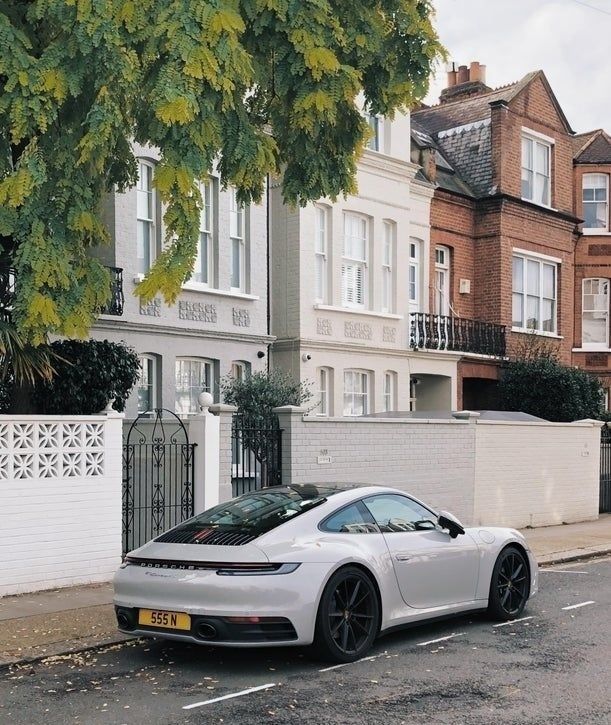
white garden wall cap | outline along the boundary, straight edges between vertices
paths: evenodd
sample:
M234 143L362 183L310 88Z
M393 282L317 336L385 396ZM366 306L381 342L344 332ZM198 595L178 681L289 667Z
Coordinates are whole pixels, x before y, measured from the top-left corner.
M234 413L238 411L237 406L226 404L220 404L216 404L210 405L210 410L213 414L228 413Z
M273 408L272 411L273 413L278 414L288 413L293 414L304 414L304 415L308 412L308 408L301 406L289 405Z

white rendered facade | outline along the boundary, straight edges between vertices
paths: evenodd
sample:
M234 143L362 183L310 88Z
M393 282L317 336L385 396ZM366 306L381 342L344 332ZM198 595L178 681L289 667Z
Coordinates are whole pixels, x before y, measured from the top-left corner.
M410 161L410 123L408 115L397 114L394 120L378 119L379 139L364 151L358 165L358 194L332 202L324 199L300 209L283 205L279 182L271 185L271 333L276 337L272 355L273 365L312 385L314 414L336 416L413 409L448 409L456 407L457 354L410 350L410 312L429 312L430 208L433 188L415 178L419 167Z

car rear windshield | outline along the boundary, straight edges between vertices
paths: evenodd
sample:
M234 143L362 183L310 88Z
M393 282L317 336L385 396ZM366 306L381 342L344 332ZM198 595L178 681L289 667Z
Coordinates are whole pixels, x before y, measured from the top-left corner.
M303 485L278 488L271 488L249 493L225 503L218 505L187 521L158 538L157 541L191 543L222 543L214 533L231 532L244 534L245 537L236 538L235 544L242 544L272 530L280 525L325 502L330 495L336 493L338 489ZM202 537L198 536L199 531L206 535ZM189 532L194 533L192 537L188 536Z

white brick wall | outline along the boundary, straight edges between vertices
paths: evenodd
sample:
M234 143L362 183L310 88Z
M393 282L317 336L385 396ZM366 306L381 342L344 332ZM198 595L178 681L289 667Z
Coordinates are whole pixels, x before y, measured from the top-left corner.
M448 421L415 419L329 418L305 417L295 410L280 413L284 483L325 482L369 483L394 486L410 493L437 508L452 511L467 525L541 526L597 518L599 493L600 424L588 421L568 424L498 423L473 419Z
M65 586L110 580L121 560L121 528L122 458L121 439L122 415L113 413L108 415L71 417L59 416L0 416L0 596Z
M476 425L476 451L474 523L508 525L515 527L543 526L598 518L600 447L600 425L587 423L563 424L522 423L505 424L500 422L482 421Z

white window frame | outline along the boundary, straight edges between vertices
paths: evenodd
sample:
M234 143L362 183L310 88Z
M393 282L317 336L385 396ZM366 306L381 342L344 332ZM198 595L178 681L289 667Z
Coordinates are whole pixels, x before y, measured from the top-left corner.
M589 234L604 233L609 231L609 174L601 173L589 173L583 174L582 181L582 213L584 218L583 231ZM586 226L585 215L586 205L590 206L603 204L605 208L604 221L603 226ZM604 188L604 199L600 200L596 199L588 200L585 199L585 192L588 190L598 191ZM585 184L589 181L593 185L595 177L603 181L603 185L599 186Z
M408 300L413 312L419 310L421 301L421 293L420 272L422 241L415 238L410 238L409 247L408 286Z
M233 362L232 360L230 373L231 377L237 380L244 380L248 375L250 371L250 364L244 361L237 360Z
M139 375L137 385L138 414L149 412L159 407L157 400L158 382L158 368L159 360L158 356L148 353L138 355L141 366L140 374ZM146 410L142 410L140 404L140 390L144 389L145 387L148 391L149 404ZM148 383L143 384L143 380L146 371L146 377L149 378ZM150 364L150 370L146 369Z
M550 138L527 129L522 128L521 141L521 195L522 199L551 209L552 181L552 152L554 145L554 139ZM538 160L537 149L538 147L546 149L547 155L548 172L546 175L538 166L537 158ZM538 179L547 178L547 193L545 198L541 201L537 199ZM524 174L531 175L531 182L532 196L524 195ZM531 144L531 150L532 166L526 166L527 160L525 160L524 147L524 143Z
M548 258L543 255L519 253L515 248L512 255L512 330L527 331L542 335L558 335L558 281L559 263L556 258ZM539 272L538 283L539 291L536 295L529 292L527 285L528 275L528 262L539 265ZM528 319L528 297L538 299L539 318L537 327L530 327L526 324ZM545 266L551 267L553 271L553 297L545 296L543 286L543 271ZM543 301L552 301L552 330L546 330L542 329ZM521 297L521 325L514 325L513 305L517 297ZM513 263L516 259L522 260L522 267L521 284L518 286ZM516 288L521 285L521 289Z
M395 255L396 224L392 221L388 220L383 222L383 232L384 236L383 240L382 259L382 312L391 313L394 311L394 266L393 262Z
M396 400L397 388L397 373L394 371L385 371L383 381L383 408L384 412L395 411L397 402Z
M198 405L197 396L202 392L208 392L214 395L214 361L206 358L192 357L177 357L175 361L175 410L178 415L190 415L198 412ZM179 388L178 374L179 375L178 367L180 363L196 363L202 365L207 371L205 376L208 381L207 385L201 387L188 384ZM179 390L187 390L189 393L189 402L191 403L188 410L179 409L178 399ZM190 392L194 390L198 391L192 395Z
M214 250L215 246L214 225L216 194L216 184L212 177L199 183L199 189L202 201L202 207L200 214L198 249L191 278L188 283L208 288L214 287ZM206 238L206 247L205 256L207 271L206 279L204 279L203 268L204 255L203 243Z
M450 248L444 245L436 245L435 250L434 293L434 314L442 316L449 316L451 311L450 290L451 258L451 253Z
M315 205L315 284L315 302L325 304L328 300L328 260L329 238L329 208L319 205Z
M352 212L344 212L344 233L342 267L342 283L341 287L342 297L342 306L352 308L366 308L368 303L368 263L370 239L370 219L364 215ZM364 237L358 237L351 233L348 233L349 225L356 222L363 225ZM361 256L355 253L355 239L361 239L363 243L363 252ZM359 273L361 277L361 294L358 298L358 277Z
M371 384L371 372L357 369L346 369L344 372L343 408L345 417L365 415L369 413L371 404L370 396ZM355 404L357 398L362 398L363 406L363 412L359 413ZM359 384L361 384L361 390L358 390Z
M330 403L330 389L332 370L327 367L321 367L316 370L317 378L317 391L318 403L315 409L315 416L326 417L331 416Z
M231 186L230 190L230 242L231 246L230 253L231 264L230 277L230 291L243 293L247 292L246 275L246 210L245 206L238 203L237 198L237 190ZM237 280L238 284L233 284Z
M372 132L372 134L367 143L367 148L372 151L379 153L384 153L385 149L385 145L384 131L385 121L384 116L380 115L372 114L366 112L364 116L367 123Z
M597 278L584 278L582 281L582 340L581 348L585 350L605 350L609 349L609 309L611 286L611 281L607 278ZM606 339L602 341L588 342L585 341L583 332L584 328L584 318L586 313L602 315L601 319L606 319L605 331ZM591 291L592 287L590 285L590 291L587 291L588 285L594 282L605 284L607 288L605 296L606 298L606 309L601 308L595 309L586 309L586 296L593 297L603 297L600 293L596 294Z
M146 275L151 268L157 256L156 229L155 221L157 200L154 185L155 163L139 157L138 162L138 178L136 186L137 248L136 253L137 275L142 276ZM144 239L143 229L148 229L148 246ZM150 171L146 175L142 173L144 168ZM138 256L142 245L142 257ZM146 207L146 212L142 213L143 207ZM146 199L146 203L142 203L142 199Z

